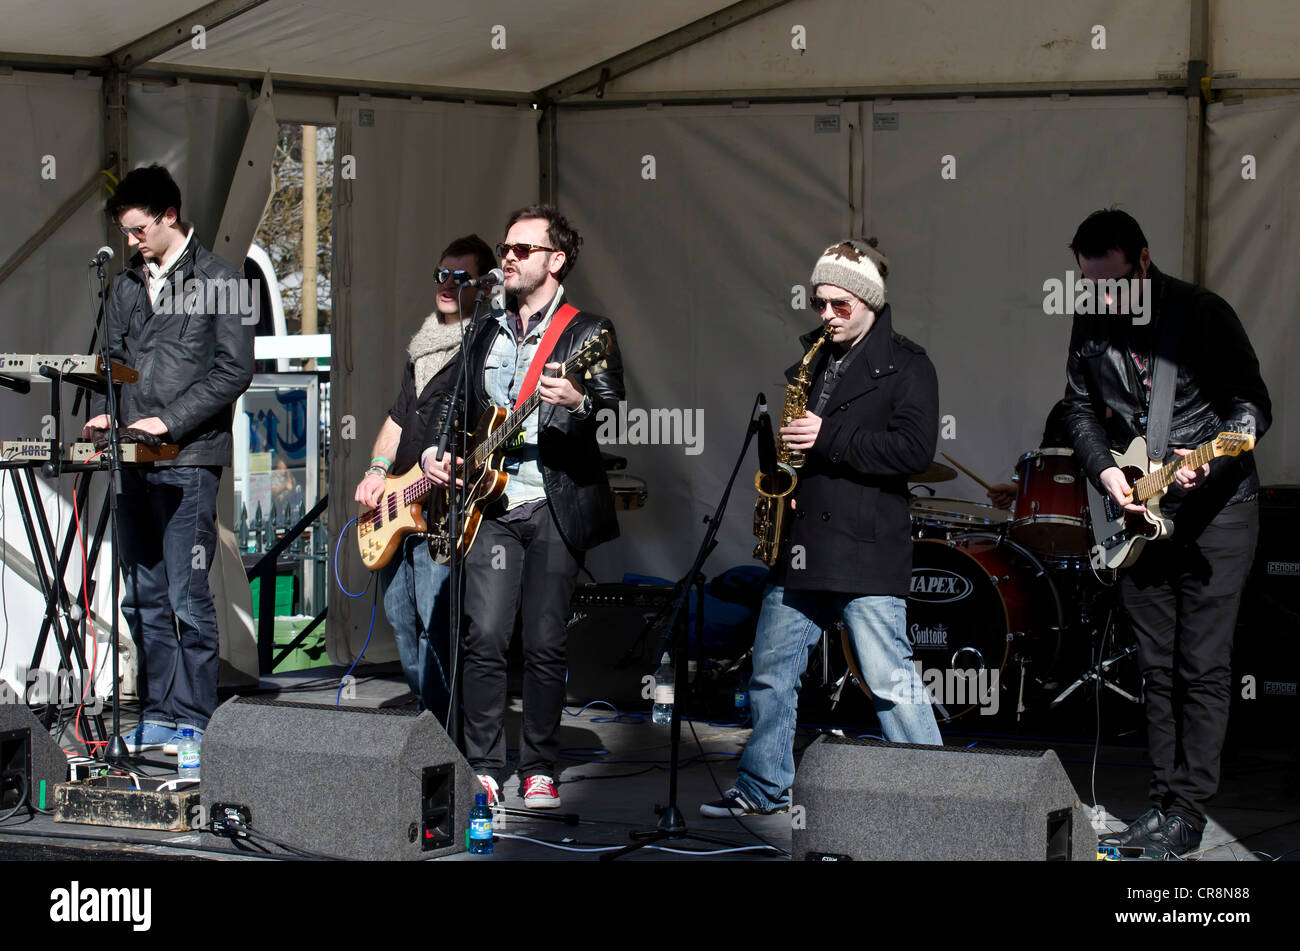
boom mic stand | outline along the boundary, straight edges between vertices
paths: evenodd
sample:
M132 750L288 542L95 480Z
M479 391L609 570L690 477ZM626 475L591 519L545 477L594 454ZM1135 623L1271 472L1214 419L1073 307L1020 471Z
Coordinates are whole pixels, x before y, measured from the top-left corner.
M698 589L696 637L703 636L699 621L702 617L704 592L702 570L704 563L717 545L716 540L735 480L747 455L749 447L759 429L759 419L755 413L762 401L761 395L752 405L744 441L732 471L713 515L705 519L707 528L692 566L678 584L680 590L668 622L667 637L671 638L676 675L674 704L670 730L670 758L668 804L659 811L659 822L654 830L630 832L633 843L618 851L601 855L601 861L610 861L660 841L687 839L716 845L735 846L736 841L690 832L677 805L682 698L691 694L688 667L686 625L677 622L689 600L692 584Z

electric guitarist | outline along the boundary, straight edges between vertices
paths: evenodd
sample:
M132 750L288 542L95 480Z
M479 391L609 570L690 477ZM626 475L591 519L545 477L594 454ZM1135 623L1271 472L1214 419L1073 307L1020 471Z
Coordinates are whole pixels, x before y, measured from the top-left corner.
M575 264L582 239L564 217L552 206L533 205L514 212L507 221L505 241L496 249L505 275L506 309L485 320L465 347L469 426L494 406L509 410L524 405L534 390L541 397L536 410L525 418L516 445L507 446L504 497L485 510L465 562L463 665L464 752L492 802L498 799L506 763L504 716L507 701L506 654L517 611L522 613L524 707L518 768L527 808L557 808L561 802L554 778L558 759L558 732L565 691L567 622L571 595L586 552L618 534L613 498L605 474L596 437L601 409L616 410L625 393L619 352L610 320L569 306L561 282ZM552 376L604 330L609 340L601 362L584 375ZM450 454L428 447L420 458L426 475L439 486L450 483ZM456 375L454 366L444 377L449 391ZM449 412L450 392L438 415Z
M1150 756L1155 767L1149 791L1151 808L1126 829L1102 843L1142 847L1151 858L1185 854L1198 848L1206 821L1205 804L1216 790L1229 708L1231 647L1236 618L1258 536L1257 476L1253 451L1243 451L1180 467L1160 502L1160 515L1172 521L1172 532L1148 543L1120 579L1122 599L1135 634L1145 686ZM1260 438L1271 423L1271 406L1254 351L1233 309L1214 293L1163 274L1153 265L1143 230L1129 214L1113 209L1095 212L1079 226L1070 245L1085 280L1127 279L1137 294L1131 317L1115 313L1075 318L1067 361L1066 424L1087 477L1126 513L1144 515L1113 452L1126 450L1137 436L1154 445L1158 463L1169 464L1227 432Z

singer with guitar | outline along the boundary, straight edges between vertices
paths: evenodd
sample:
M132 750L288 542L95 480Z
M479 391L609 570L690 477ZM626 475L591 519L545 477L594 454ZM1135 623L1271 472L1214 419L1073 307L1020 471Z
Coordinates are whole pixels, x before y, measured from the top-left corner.
M1253 453L1245 450L1270 426L1272 408L1254 351L1234 310L1214 293L1162 273L1153 264L1143 230L1129 214L1113 209L1094 212L1078 228L1070 245L1085 280L1137 279L1140 293L1151 293L1139 321L1120 314L1075 317L1067 361L1066 420L1077 456L1094 488L1106 494L1112 510L1127 513L1136 532L1157 507L1135 504L1134 496L1158 501L1158 514L1171 530L1146 543L1120 580L1123 602L1137 639L1139 662L1145 682L1149 752L1154 768L1149 794L1152 807L1126 829L1102 843L1140 847L1153 858L1183 855L1199 847L1206 820L1205 805L1217 788L1230 699L1230 662L1233 633L1243 588L1254 556L1259 524L1257 497L1259 483ZM1155 486L1130 487L1132 462L1145 445L1150 456L1141 471L1172 463L1195 452L1200 465L1175 464Z
M434 311L428 315L410 341L400 392L377 436L366 473L356 488L354 498L365 510L373 509L385 489L388 475L400 476L418 464L420 451L436 438L432 409L440 390L434 379L461 348L462 320L468 321L473 312L476 289L457 280L476 279L496 266L492 250L477 234L454 239L441 254L435 277L437 288ZM431 710L444 723L447 717L451 672L445 669L449 610L446 586L449 569L436 563L424 540L401 540L390 553L379 577L384 591L384 609L393 631L406 680L421 709Z
M610 320L569 306L561 281L575 265L582 238L552 205L532 205L514 212L507 221L505 241L497 249L504 276L507 306L482 321L463 351L469 395L468 420L461 423L481 435L509 410L518 412L513 436L501 446L504 462L491 465L488 478L458 470L457 480L472 484L469 513L474 537L459 540L463 551L466 544L463 656L464 752L492 802L498 801L506 760L507 649L517 613L521 611L524 660L522 737L518 767L527 808L554 808L561 805L554 772L558 761L558 731L565 694L567 623L572 592L586 552L619 534L613 502L596 437L600 409L615 411L625 392L620 358ZM451 483L451 451L440 456L432 444L421 454L424 473L439 487ZM447 392L437 416L451 412L449 397L456 373L453 364L443 376ZM579 356L601 348L601 362L589 367ZM588 367L565 376L552 375L566 365Z

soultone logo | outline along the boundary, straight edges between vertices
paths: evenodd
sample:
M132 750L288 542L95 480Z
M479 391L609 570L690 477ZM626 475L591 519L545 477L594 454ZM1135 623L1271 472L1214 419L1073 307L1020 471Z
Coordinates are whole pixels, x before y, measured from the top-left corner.
M64 923L91 922L130 922L136 932L150 930L152 894L151 888L81 888L79 881L73 880L68 888L55 888L51 894L50 921Z

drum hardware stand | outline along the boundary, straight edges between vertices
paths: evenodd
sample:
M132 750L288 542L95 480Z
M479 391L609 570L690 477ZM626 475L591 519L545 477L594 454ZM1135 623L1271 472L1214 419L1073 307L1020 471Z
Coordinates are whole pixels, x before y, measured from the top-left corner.
M734 483L759 427L757 412L760 403L765 402L760 393L752 406L744 441L714 513L704 519L707 526L693 565L680 581L680 592L668 622L666 635L671 641L676 683L670 734L670 756L668 802L659 812L659 820L654 830L629 832L633 843L616 852L601 854L600 861L610 861L660 841L688 839L715 845L736 846L736 841L688 831L684 817L677 805L679 761L683 699L690 696L687 625L682 618L693 583L699 588L695 614L697 643L703 636L704 591L702 567L717 544L716 540Z
M1131 703L1140 704L1141 700L1119 686L1107 677L1111 669L1122 660L1137 651L1137 644L1131 644L1118 652L1095 663L1051 702L1048 709L1054 709L1076 690L1086 684L1095 681L1099 688L1104 687L1112 691ZM1101 637L1100 644L1104 645L1113 628L1115 619L1115 611L1113 607L1107 611L1106 621L1100 631ZM1099 632L1094 628L1092 635L1095 639ZM1085 608L1084 618L1086 622L1087 617Z

